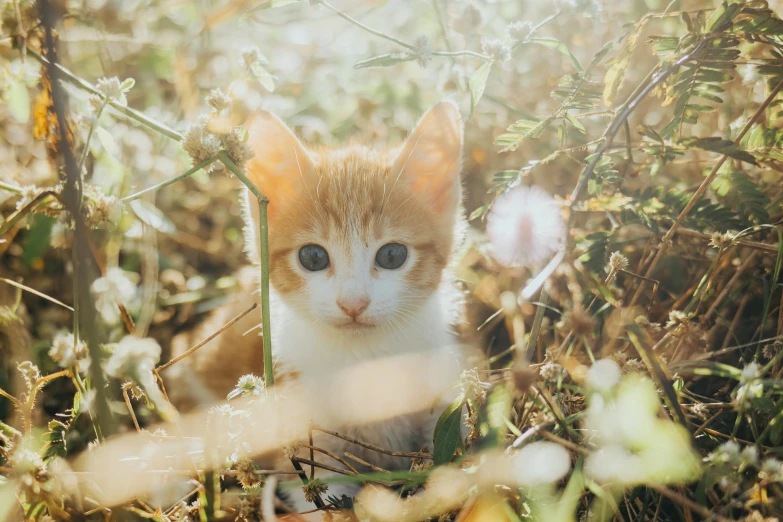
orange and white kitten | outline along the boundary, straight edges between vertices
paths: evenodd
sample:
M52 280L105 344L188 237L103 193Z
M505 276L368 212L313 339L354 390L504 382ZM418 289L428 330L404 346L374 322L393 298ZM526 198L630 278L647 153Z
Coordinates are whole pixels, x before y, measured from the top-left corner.
M273 350L276 378L283 382L294 380L312 390L318 401L328 405L331 391L324 389L325 378L352 364L409 353L439 351L453 353L453 375L456 380L464 365L455 348L458 344L452 330L460 297L448 268L461 242L464 224L460 184L462 124L456 105L442 101L427 112L400 148L380 150L356 144L337 149L305 147L276 117L266 113L255 114L248 122L249 144L255 155L246 165L247 175L270 200L268 209ZM356 427L329 426L361 440L395 451L416 451L432 444L432 431L442 408ZM190 363L203 370L205 384L224 395L242 374L252 372L261 374L259 345L229 337L220 342L218 357L210 356L210 351L198 352ZM380 455L332 437L323 437L315 444L342 456L346 450L385 469L410 466L408 459ZM248 204L247 242L253 259L257 261L258 221L256 204ZM210 375L231 362L236 366L216 388L210 384ZM299 492L291 500L297 509L311 509ZM351 486L330 487L330 494L356 493Z

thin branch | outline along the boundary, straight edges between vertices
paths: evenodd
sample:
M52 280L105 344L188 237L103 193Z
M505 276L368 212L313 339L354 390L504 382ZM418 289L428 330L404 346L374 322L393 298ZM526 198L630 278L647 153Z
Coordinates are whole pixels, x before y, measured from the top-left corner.
M597 149L591 161L582 172L572 193L568 204L569 212L566 228L560 248L552 260L526 285L521 294L523 300L529 300L555 271L565 257L570 242L569 238L575 215L573 208L581 197L596 166L605 152L611 145L614 138L629 116L638 106L645 97L682 65L689 61L703 49L707 40L703 40L688 53L656 74L654 69L649 76L649 80L642 83L639 87L624 105L619 113L612 121L604 134L604 141Z
M156 191L162 188L179 181L205 168L215 162L219 158L215 157L204 161L177 175L162 182L120 199L122 203L133 201L150 192Z
M434 455L422 452L411 452L391 451L369 443L360 441L354 438L334 432L318 426L313 426L314 430L322 432L371 450L391 456L424 459L433 460L433 456Z
M225 324L205 339L175 358L160 365L156 368L156 372L160 372L189 356L212 340L241 319L249 313L257 308L259 304L255 303Z
M655 269L666 251L671 246L673 237L677 232L680 226L707 189L713 182L717 176L720 169L730 156L723 155L715 165L709 174L691 197L685 207L680 213L674 223L661 240L657 251L646 271L645 275L649 277ZM753 115L747 122L735 139L735 143L739 143L756 122L763 114L783 87L783 80L781 80ZM632 306L638 301L644 289L644 283L641 283L637 289L629 305Z

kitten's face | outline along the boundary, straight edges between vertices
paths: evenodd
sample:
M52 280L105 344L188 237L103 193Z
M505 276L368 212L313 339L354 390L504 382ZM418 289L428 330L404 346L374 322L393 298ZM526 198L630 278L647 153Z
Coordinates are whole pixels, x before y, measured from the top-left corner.
M453 247L460 210L459 172L461 143L461 124L455 106L441 103L426 114L401 150L380 151L354 146L333 150L307 151L276 118L266 115L256 116L248 126L255 157L248 163L248 174L269 199L270 281L290 307L313 323L353 334L381 331L392 332L416 320L416 310L438 287Z

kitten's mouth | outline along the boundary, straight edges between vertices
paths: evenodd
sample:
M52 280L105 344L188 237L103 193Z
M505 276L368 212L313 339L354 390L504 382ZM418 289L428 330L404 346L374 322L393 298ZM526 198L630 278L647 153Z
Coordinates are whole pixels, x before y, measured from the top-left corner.
M370 329L375 328L375 325L354 320L340 323L336 325L338 328L346 330L355 331L369 330Z

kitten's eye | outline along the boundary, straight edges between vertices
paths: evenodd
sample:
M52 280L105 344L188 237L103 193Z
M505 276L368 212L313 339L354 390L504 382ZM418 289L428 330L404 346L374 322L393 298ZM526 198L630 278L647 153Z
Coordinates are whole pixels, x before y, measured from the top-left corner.
M329 256L326 250L322 246L314 244L304 245L300 250L298 255L300 262L304 268L310 271L320 271L326 269L330 264Z
M401 267L407 258L407 249L404 245L396 243L390 243L381 247L378 251L375 258L377 265L383 268L391 270Z

